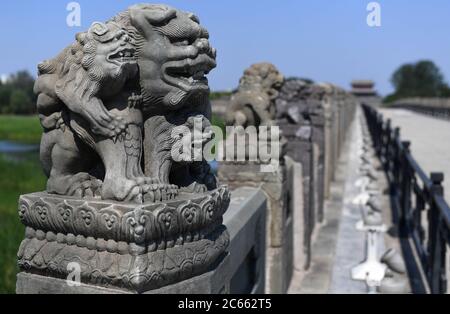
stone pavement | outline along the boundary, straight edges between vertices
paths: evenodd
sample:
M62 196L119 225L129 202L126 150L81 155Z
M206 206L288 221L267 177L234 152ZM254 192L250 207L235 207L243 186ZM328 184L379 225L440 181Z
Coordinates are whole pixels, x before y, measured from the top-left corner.
M359 108L349 131L348 138L340 159L335 179L331 187L331 198L325 204L325 214L326 220L320 227L315 237L311 268L299 278L294 278L289 289L289 293L321 294L326 293L355 293L360 294L369 292L365 282L351 280L351 269L365 259L365 233L357 230L355 226L362 216L359 206L352 203L354 198L360 193L359 188L355 187L356 180L362 176L358 171L360 163L357 153L362 141L362 133L359 118L362 114ZM380 237L380 245L378 249L378 257L382 254L387 247L393 247L398 249L398 240L386 234ZM383 207L383 221L390 228L390 212L388 196L381 196ZM380 187L386 186L385 177L379 179Z
M364 260L365 254L365 234L355 229L356 223L362 218L359 206L352 204L352 200L359 192L354 184L358 176L359 157L356 153L358 150L358 145L361 141L361 130L359 121L360 111L359 109L355 120L352 127L352 132L349 139L350 144L349 151L346 156L347 164L344 186L344 190L342 206L341 219L337 235L337 243L329 290L328 293L364 293L367 291L365 283L360 281L353 281L350 277L351 268L355 266L360 262Z
M396 127L400 127L400 133L402 140L407 140L411 141L411 152L418 163L427 174L431 172L444 172L444 178L443 186L444 186L445 199L450 203L450 122L448 121L431 117L403 109L382 109L380 111L384 117L392 120L392 126Z

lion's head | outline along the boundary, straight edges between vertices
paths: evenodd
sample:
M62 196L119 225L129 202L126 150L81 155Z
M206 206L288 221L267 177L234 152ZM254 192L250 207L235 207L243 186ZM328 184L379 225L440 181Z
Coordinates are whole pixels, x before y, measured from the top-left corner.
M122 83L129 78L136 74L137 65L136 50L133 41L124 29L117 24L112 22L105 23L94 22L87 32L78 34L77 39L82 48L82 52L81 65L86 71L93 81L104 81L113 82L120 80Z
M126 11L116 16L113 20L126 28L136 43L140 75L141 93L144 99L144 106L151 111L165 109L177 109L186 104L189 99L196 98L197 102L207 102L209 91L208 81L206 76L216 65L216 50L210 46L208 31L199 24L199 20L194 14L180 11L165 5L139 4L131 7Z
M270 63L258 63L252 65L244 71L244 74L241 78L239 84L239 90L255 89L258 88L268 95L270 99L275 99L278 95L278 93L284 81L284 77L274 65Z
M231 125L250 126L269 125L275 117L275 100L284 81L284 77L273 64L267 63L258 63L251 66L245 70L243 75L240 80L238 90L231 98L230 105L230 109L227 113L226 118L226 124Z
M45 61L38 65L39 75L56 74L60 80L72 80L75 76L82 77L82 81L88 81L100 84L105 82L119 84L123 85L124 81L136 75L137 71L136 49L132 40L125 30L116 23L111 22L105 23L94 22L87 32L77 34L75 43L66 48L60 55L53 59ZM88 75L80 75L80 70Z

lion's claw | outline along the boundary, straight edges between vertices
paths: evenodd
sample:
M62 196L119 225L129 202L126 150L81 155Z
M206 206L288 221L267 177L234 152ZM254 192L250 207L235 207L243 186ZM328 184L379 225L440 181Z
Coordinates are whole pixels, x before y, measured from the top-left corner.
M180 187L180 191L184 192L193 193L203 193L207 191L207 189L206 185L197 183L198 182L194 182L188 186L184 187Z
M175 199L175 198L178 194L178 188L176 185L166 184L152 184L148 185L144 185L144 192L145 190L144 197L145 201L152 202L157 202Z
M91 176L86 173L79 173L69 178L53 179L49 180L51 185L58 185L54 190L60 189L65 190L64 194L81 198L99 197L102 184L101 180Z

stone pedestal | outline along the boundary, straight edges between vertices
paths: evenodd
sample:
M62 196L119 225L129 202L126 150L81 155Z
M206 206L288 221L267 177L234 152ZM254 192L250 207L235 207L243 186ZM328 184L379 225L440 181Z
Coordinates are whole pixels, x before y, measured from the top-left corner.
M25 238L22 242L18 254L18 262L21 272L18 276L17 293L51 293L57 290L61 293L74 291L63 287L67 279L78 278L83 285L77 288L78 292L94 292L105 293L119 291L131 293L144 293L186 280L190 280L208 272L214 272L216 268L226 262L222 262L229 242L229 236L222 222L222 217L229 204L230 194L225 186L212 191L198 194L180 193L176 199L162 203L152 203L136 204L93 199L88 200L42 193L35 193L21 196L19 203L19 217L26 227Z
M221 182L228 184L231 190L241 187L260 187L267 197L267 201L266 238L266 293L285 293L292 277L293 259L292 213L290 204L293 192L289 188L287 180L286 168L283 161L276 172L265 173L260 171L260 164L253 162L223 162L219 164L218 176Z
M78 285L73 285L73 282L69 282L64 279L43 276L31 273L22 272L17 275L16 293L21 294L131 294L137 292L126 289L121 289L113 287L107 288L99 285L87 284L82 283ZM229 255L224 255L212 268L212 270L200 275L157 289L141 292L144 294L225 294L229 292Z

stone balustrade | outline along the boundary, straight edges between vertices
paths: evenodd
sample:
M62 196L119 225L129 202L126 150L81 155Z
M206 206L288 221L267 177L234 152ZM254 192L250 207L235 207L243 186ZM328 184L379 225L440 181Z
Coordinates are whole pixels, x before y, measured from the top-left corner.
M287 291L294 272L304 273L309 267L312 255L312 246L317 225L326 220L325 203L330 194L329 190L347 132L355 111L357 102L353 96L341 89L330 84L310 84L300 80L287 80L277 87L278 72L272 65L256 64L246 70L236 93L231 97L230 110L227 114L227 124L242 127L254 126L258 128L266 126L277 126L281 129L280 148L280 164L275 172L261 172L261 162L248 159L241 161L219 161L218 174L219 181L228 185L233 194L245 187L260 188L267 199L265 262L265 293L283 293ZM225 150L232 145L236 149L232 134L224 146ZM244 142L244 148L249 149L252 143Z
M304 272L310 266L315 228L326 219L325 204L347 130L355 109L356 100L340 88L329 84L313 84L298 80L286 80L273 64L261 63L246 69L225 113L226 124L236 128L223 144L224 151L232 150L232 159L219 162L217 179L205 157L179 153L187 138L192 146L206 147L213 139L210 119L209 86L203 76L216 66L216 51L208 41L208 33L193 15L164 5L137 4L104 23L95 22L86 32L78 34L75 42L54 58L41 63L35 88L39 115L44 130L40 155L44 171L48 177L46 191L22 195L19 200L18 215L26 230L18 255L17 293L146 293L287 293L294 272ZM115 50L110 55L118 69L112 75L104 64L96 64L99 53ZM245 129L253 130L255 137L237 145L233 138ZM170 72L170 80L162 78L162 73ZM235 147L244 152L242 161ZM185 36L185 46L177 36ZM269 161L263 154L270 153Z

